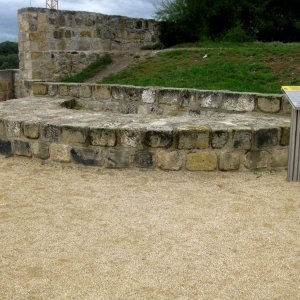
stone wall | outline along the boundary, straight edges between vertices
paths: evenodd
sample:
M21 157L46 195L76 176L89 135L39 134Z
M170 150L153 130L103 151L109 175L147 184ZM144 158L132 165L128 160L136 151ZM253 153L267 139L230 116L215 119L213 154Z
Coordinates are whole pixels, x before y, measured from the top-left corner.
M19 37L19 52L20 60L21 80L24 81L33 79L54 81L64 76L72 75L79 72L90 63L96 60L99 56L105 52L116 51L134 51L145 45L153 44L158 42L159 30L159 24L153 20L140 19L117 16L110 16L97 13L52 10L40 8L25 8L18 11Z
M19 70L0 70L0 101L4 101L15 98L19 98L20 94L19 89Z

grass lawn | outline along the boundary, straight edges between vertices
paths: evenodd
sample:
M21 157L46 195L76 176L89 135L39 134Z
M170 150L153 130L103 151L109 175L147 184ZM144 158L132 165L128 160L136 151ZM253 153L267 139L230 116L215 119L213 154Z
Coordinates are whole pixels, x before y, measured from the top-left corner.
M201 43L180 45L171 51L165 50L157 55L104 79L99 83L122 84L141 86L156 86L186 88L211 89L268 93L280 93L281 86L286 85L300 85L300 43L287 44L279 43L256 43Z

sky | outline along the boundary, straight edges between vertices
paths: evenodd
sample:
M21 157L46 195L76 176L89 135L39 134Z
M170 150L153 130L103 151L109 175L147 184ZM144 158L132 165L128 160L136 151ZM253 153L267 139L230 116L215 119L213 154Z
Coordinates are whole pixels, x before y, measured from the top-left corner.
M131 17L153 18L159 0L59 0L59 9L66 10L72 10L96 12L112 15L119 15ZM17 27L17 10L24 7L45 7L46 0L0 0L0 42L7 41L17 41L18 30Z

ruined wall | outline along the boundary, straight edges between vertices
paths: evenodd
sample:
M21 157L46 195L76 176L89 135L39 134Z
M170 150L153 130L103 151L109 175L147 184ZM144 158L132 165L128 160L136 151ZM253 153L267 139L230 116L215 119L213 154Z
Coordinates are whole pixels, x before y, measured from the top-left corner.
M134 51L145 45L153 44L158 42L159 30L159 23L153 20L140 19L117 16L110 16L97 13L52 10L40 8L25 8L18 11L19 36L20 74L21 81L32 80L57 80L62 77L72 75L78 72L105 52L116 51Z
M4 101L15 98L19 98L19 87L18 82L19 84L19 70L0 70L0 101Z

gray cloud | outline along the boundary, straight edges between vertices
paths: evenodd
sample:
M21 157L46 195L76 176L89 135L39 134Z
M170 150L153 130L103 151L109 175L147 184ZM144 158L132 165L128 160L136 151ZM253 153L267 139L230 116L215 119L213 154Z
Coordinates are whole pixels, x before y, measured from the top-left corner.
M155 4L160 0L80 0L76 1L72 0L59 0L59 9L66 10L74 10L96 12L113 15L120 15L132 17L152 18L155 13ZM0 0L0 42L7 41L17 41L17 10L23 7L30 6L30 0L25 1L17 0L10 0L8 5L8 0ZM31 6L36 7L45 7L45 0L31 0Z

